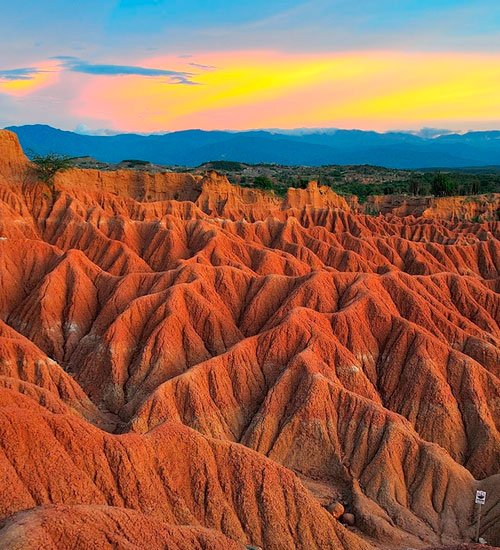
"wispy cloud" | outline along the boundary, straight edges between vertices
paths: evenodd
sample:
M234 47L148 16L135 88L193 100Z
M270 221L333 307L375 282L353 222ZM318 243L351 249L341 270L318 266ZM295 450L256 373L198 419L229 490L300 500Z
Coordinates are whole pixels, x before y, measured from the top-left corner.
M52 59L60 61L62 68L69 71L73 72L99 76L120 76L129 75L149 77L167 77L167 83L193 85L198 84L192 80L195 75L191 72L179 71L130 65L110 64L91 64L76 57L68 56L57 56Z
M211 65L207 65L193 62L189 62L191 63L187 63L191 66L205 70L214 70L218 67Z
M6 70L0 70L0 81L9 81L28 80L32 80L36 75L41 73L41 71L35 67L25 67L21 68Z
M166 77L165 84L199 85L194 79L195 73L187 71L170 70L131 65L109 64L92 64L72 56L57 56L50 58L59 63L59 68L55 67L50 72L56 72L67 71L97 76L139 76L155 78L156 77ZM50 71L36 67L20 67L20 68L0 70L0 82L5 82L26 81L33 80L36 76ZM194 63L188 64L199 69L209 70L216 69L213 66Z
M313 10L316 14L321 13L323 9L328 7L332 8L337 4L342 4L342 0L309 0L277 12L264 18L245 22L239 27L250 30L258 28L271 26L274 24L281 24L296 18L301 18L305 15L310 15Z
M171 76L168 82L170 84L178 84L192 86L198 86L202 85L201 83L190 79L189 77L177 76Z

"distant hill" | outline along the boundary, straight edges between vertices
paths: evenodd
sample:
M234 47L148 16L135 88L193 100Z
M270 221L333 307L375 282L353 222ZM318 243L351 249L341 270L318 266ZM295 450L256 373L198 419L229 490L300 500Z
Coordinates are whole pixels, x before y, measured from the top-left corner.
M117 163L124 159L139 159L162 165L196 166L211 161L221 160L251 163L273 163L285 165L301 165L318 166L328 164L340 164L344 165L363 164L379 165L393 168L474 167L500 164L500 131L469 132L464 134L449 134L431 137L401 132L380 133L356 130L335 130L300 133L273 131L248 131L242 132L187 130L160 135L123 134L114 136L94 136L59 130L45 125L26 125L7 127L17 134L25 151L30 149L39 154L55 152L72 156L90 156L104 162Z

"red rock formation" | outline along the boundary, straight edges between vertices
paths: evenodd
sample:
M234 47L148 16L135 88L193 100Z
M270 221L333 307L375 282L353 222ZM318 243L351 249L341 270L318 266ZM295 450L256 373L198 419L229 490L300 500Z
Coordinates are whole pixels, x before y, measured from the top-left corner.
M7 184L14 182L17 186L21 182L25 174L28 161L22 150L16 135L8 131L0 131L0 183Z
M67 172L59 174L56 179L56 185L70 192L74 190L78 192L83 188L87 192L93 192L104 191L120 197L129 197L139 201L151 201L175 199L195 201L201 192L200 177L187 174L168 172L161 173L135 172L128 170L112 171L103 171L87 169L74 169Z
M431 197L411 197L403 195L393 195L369 196L366 203L358 207L353 205L354 210L362 210L368 214L392 214L396 216L421 216L433 220L437 219L450 220L454 222L463 221L478 223L495 222L500 219L500 194L494 193L486 195L466 196L437 198Z
M287 208L298 209L308 206L319 209L332 208L339 208L346 211L350 209L345 199L333 192L330 187L322 186L318 187L317 181L310 181L306 189L302 190L303 189L288 188L286 199L282 208L289 209Z
M435 218L435 217L457 221L487 222L492 221L496 221L500 219L500 194L494 194L466 197L455 197L437 198L431 199L428 208L424 211L422 215L427 218Z
M500 222L471 223L439 219L358 214L341 198L311 182L307 190L291 190L284 201L260 191L235 187L213 172L200 179L185 175L117 173L73 170L58 177L59 196L52 206L37 189L20 185L26 162L10 132L0 132L0 166L6 182L0 185L0 363L0 515L7 520L0 532L0 543L10 544L14 533L28 546L27 528L41 548L52 537L64 537L65 545L76 544L74 526L91 520L84 544L115 543L123 530L133 548L142 529L154 548L167 544L181 549L183 536L194 548L220 548L227 540L273 549L369 548L360 536L385 543L416 546L470 540L474 533L474 494L477 487L488 490L482 533L488 542L500 545ZM345 529L323 506L336 500L355 518L355 534ZM131 517L141 529L126 529Z
M235 542L216 531L193 527L169 525L150 517L132 510L122 508L103 506L73 506L56 505L40 507L17 513L6 521L0 533L0 547L4 550L31 550L38 548L45 550L60 550L64 548L71 548L75 550L88 550L92 548L103 550L142 550L146 548L152 550L168 548L170 550L243 550L244 546Z

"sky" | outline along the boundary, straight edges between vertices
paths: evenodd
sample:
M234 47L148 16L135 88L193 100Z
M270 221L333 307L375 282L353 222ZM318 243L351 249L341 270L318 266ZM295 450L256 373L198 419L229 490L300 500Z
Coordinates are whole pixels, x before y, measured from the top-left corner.
M79 0L0 0L0 126L41 123L84 133L161 132L189 129L322 128L355 128L381 131L396 130L416 130L423 127L465 130L500 129L500 0L425 0L253 0L249 3L221 0Z

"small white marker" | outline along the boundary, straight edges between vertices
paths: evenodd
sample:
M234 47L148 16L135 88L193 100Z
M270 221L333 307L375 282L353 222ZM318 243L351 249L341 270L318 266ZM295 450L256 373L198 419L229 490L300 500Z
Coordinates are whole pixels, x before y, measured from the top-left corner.
M481 511L482 507L485 503L486 497L486 493L485 491L477 490L476 492L475 503L480 506L478 506L477 521L476 532L476 536L475 538L476 542L479 542L480 536L480 527Z
M486 496L486 492L485 491L477 490L476 493L475 503L477 504L484 505L485 503Z

